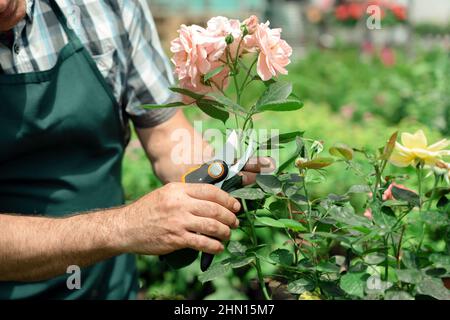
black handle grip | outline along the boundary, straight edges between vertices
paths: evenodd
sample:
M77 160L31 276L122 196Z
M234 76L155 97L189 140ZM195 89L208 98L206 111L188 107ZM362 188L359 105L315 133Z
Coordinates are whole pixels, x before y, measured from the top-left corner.
M228 174L228 168L227 164L223 161L215 161L206 163L201 166L190 171L182 178L183 182L188 183L201 183L214 184L224 180ZM214 258L214 255L206 253L202 253L200 266L202 271L206 271L212 263Z
M224 161L216 160L204 164L198 167L193 168L186 173L182 178L182 182L187 183L198 183L215 184L224 180L228 174L228 166ZM166 261L172 268L178 269L186 266L192 263L198 257L198 252L188 248L183 250L179 250L168 255L160 256L160 259ZM214 259L214 255L202 253L201 258L201 270L206 271L209 267Z

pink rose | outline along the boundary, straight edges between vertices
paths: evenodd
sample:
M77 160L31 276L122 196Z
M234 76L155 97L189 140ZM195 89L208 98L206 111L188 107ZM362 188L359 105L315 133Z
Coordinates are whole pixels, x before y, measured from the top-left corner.
M248 34L251 35L255 33L257 28L259 24L259 20L257 16L253 15L251 16L245 20L244 20L243 24L244 24L247 26Z
M221 42L225 44L224 50L226 46L225 38L229 35L233 36L234 41L230 45L230 53L233 60L237 55L237 51L242 37L241 24L239 20L226 18L226 17L219 16L211 19L207 22L207 30L211 37L215 37L216 39L220 39ZM243 45L239 50L239 57L242 53L244 48L243 49ZM223 59L226 60L226 57Z
M259 54L257 66L257 71L262 80L266 81L280 74L287 74L288 72L285 68L290 62L289 58L292 54L292 48L287 43L287 42L281 39L281 28L271 29L269 27L269 22L266 23L258 25L255 33L251 36L247 36L245 39L245 45L247 50L251 52L259 51Z
M180 87L191 91L197 94L201 95L205 95L209 93L219 91L219 89L223 90L227 87L229 83L228 78L229 71L226 67L225 69L215 76L209 80L210 85L204 84L202 80L202 74L193 79L187 78L180 80L179 85ZM195 102L195 99L188 96L183 96L182 99L184 103L189 104Z
M220 37L224 37L230 34L236 39L241 37L242 33L240 27L240 22L235 19L229 19L225 17L219 16L210 19L207 23L207 31L213 36Z
M175 66L175 73L178 77L181 87L195 92L199 94L205 94L209 92L216 91L218 86L223 90L228 84L227 78L229 72L228 68L224 68L224 70L210 79L210 85L205 84L203 80L205 74L223 65L219 60L223 55L225 51L226 45L224 37L215 36L202 27L195 25L190 26L182 25L179 31L179 37L172 41L170 50L173 54L172 61ZM187 103L193 102L193 99L184 96L183 101Z

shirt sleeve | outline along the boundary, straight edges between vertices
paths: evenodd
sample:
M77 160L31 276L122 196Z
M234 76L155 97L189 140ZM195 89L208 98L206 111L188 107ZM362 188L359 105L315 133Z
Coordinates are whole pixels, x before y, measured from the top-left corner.
M149 128L165 122L175 114L176 108L166 108L147 110L140 107L145 104L164 104L177 100L177 95L170 91L169 87L173 86L174 80L170 62L162 48L155 24L146 0L124 0L122 14L124 25L128 35L129 45L129 63L127 67L127 76L124 95L125 99L126 111L136 127L141 128Z

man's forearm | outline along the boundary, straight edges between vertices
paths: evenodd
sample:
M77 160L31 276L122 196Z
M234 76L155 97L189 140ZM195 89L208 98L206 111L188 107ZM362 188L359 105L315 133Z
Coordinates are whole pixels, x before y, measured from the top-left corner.
M73 216L66 218L57 218L35 217L0 214L0 281L38 281L48 279L65 273L68 266L75 265L82 267L88 266L102 260L121 254L118 236L119 234L117 226L120 216L126 208L118 208Z
M205 141L200 133L195 130L191 124L186 118L180 109L172 118L156 127L147 129L138 129L137 132L141 142L153 166L155 173L164 183L180 181L182 175L194 165L212 159L214 152L210 145Z

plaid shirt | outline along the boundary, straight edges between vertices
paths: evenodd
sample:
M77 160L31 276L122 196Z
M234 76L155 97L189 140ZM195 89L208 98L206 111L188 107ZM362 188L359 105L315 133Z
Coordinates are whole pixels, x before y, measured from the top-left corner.
M141 104L162 104L174 99L174 96L168 88L174 83L170 64L163 51L151 13L145 0L56 0L66 16L70 25L93 58L106 81L110 86L121 108L120 112L125 125L127 118L131 118L135 126L141 128L148 128L164 122L174 114L174 109L143 110ZM48 70L55 65L60 51L67 43L67 37L51 8L48 0L27 0L27 15L12 31L9 37L4 33L0 39L0 71L7 74L26 73Z

